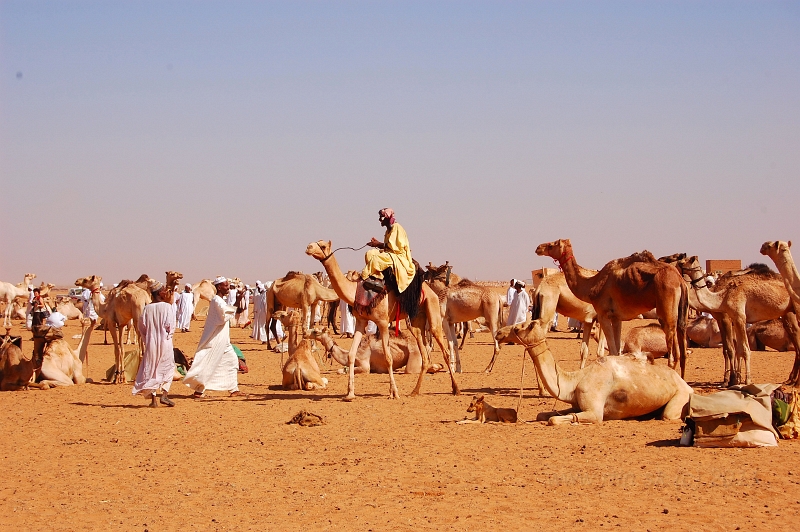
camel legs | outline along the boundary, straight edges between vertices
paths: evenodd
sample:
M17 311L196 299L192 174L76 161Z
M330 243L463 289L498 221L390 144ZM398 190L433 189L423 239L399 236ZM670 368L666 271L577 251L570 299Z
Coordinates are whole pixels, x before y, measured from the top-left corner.
M796 313L789 311L781 319L785 329L795 349L795 360L793 368L786 383L793 386L796 386L800 385L800 325L799 327Z
M110 322L110 320L106 320L107 325L107 329L110 329L115 353L115 383L125 383L124 366L123 350L121 345L122 327L114 323Z
M735 342L735 351L736 355L735 362L735 371L737 384L752 384L750 358L751 353L747 336L746 331L745 317L737 315L731 319Z
M355 398L355 368L356 354L367 325L368 320L356 318L356 326L352 344L348 353L348 392L344 399L346 401L353 401Z
M44 383L50 386L71 386L74 384L72 379L68 376L52 361L51 357L44 357L41 370L41 374L44 378L39 382Z
M715 313L712 315L717 322L720 332L724 363L724 375L722 383L722 387L728 387L736 384L734 368L734 358L735 354L734 337L730 320L727 315Z
M449 362L450 355L449 350L445 341L442 329L442 324L440 316L440 310L437 295L427 285L423 285L425 300L425 312L432 336L436 341L442 351L445 364L447 366L451 380L452 395L460 395L460 390L456 381L454 371ZM421 372L418 384L418 389L421 384L423 375ZM414 389L416 393L420 390ZM419 312L422 313L422 308Z
M395 399L399 398L399 393L394 376L393 365L393 360L389 345L389 334L388 322L378 322L378 327L383 350L386 360L390 383L389 394L389 399ZM395 304L399 306L399 302Z
M609 355L616 356L620 355L621 345L621 321L605 317L598 317L601 329L605 336L606 341L608 345ZM600 357L602 352L598 350L598 357Z
M548 425L558 425L575 423L580 424L598 424L603 422L602 408L598 415L597 413L588 411L577 412L569 415L557 416L550 417L548 420Z
M683 389L687 386L681 384L679 390L673 398L665 405L661 420L679 420L683 419L685 415L688 415L688 405L690 397L693 392L689 389Z
M443 328L447 334L449 346L451 350L449 360L450 366L455 370L453 371L460 373L462 372L459 347L456 332L456 324L450 323L449 319L445 317L442 323Z

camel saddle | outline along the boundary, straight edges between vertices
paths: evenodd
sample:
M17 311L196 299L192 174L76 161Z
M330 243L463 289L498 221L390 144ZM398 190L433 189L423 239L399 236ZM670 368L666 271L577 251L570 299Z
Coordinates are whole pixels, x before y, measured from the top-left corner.
M395 275L391 267L383 271L384 283L384 291L376 292L364 288L362 279L358 281L354 305L354 310L359 313L368 314L380 303L387 293L391 290L400 306L400 310L413 320L416 316L424 299L422 288L424 282L421 265L414 259L415 274L410 284L403 292L399 292Z

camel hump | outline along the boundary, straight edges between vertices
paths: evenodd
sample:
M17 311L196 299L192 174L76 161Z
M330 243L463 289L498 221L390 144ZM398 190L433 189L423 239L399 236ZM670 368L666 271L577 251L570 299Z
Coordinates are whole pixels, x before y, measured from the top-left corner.
M282 281L286 281L298 278L304 278L305 276L306 275L299 271L290 271L280 280Z
M136 281L133 282L137 283L141 283L149 281L150 277L146 274L142 274Z
M462 278L455 286L459 287L463 287L478 286L473 282L466 278Z
M780 277L780 275L772 270L769 266L763 263L751 263L747 268L748 273L763 277L768 278Z

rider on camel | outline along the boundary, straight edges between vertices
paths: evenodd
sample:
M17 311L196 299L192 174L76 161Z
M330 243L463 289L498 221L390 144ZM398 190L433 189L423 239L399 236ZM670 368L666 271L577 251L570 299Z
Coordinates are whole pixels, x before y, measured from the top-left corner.
M393 267L399 293L402 293L408 287L415 275L415 266L412 260L408 238L404 229L400 224L396 223L393 210L388 207L379 211L379 221L386 229L383 243L373 237L367 245L377 249L367 250L365 257L366 266L361 274L366 289L376 291L382 291L384 287L382 272L388 268Z

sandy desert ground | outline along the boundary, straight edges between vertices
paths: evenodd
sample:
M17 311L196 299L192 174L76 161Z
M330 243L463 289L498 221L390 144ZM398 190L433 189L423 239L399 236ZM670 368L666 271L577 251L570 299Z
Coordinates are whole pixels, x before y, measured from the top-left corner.
M505 345L493 374L482 372L491 355L490 335L484 332L468 342L463 356L465 372L458 376L463 395L452 397L446 373L426 377L422 397L387 400L387 375L357 375L357 401L345 404L346 377L328 366L329 389L311 393L280 390L280 356L249 339L249 330L232 329L233 342L246 354L251 373L239 376L246 398L228 398L220 392L205 400L194 401L180 381L172 384L176 408L149 409L144 398L131 396L131 386L98 382L113 362L113 350L96 331L90 348L92 384L68 388L0 393L3 445L0 455L0 529L7 530L346 530L603 530L749 530L791 527L800 512L800 441L783 441L774 449L706 449L677 447L680 424L658 421L609 421L599 426L549 426L533 421L538 413L566 406L536 393L529 359L525 393L518 425L457 425L474 393L486 393L493 406L516 407L523 348ZM711 393L723 373L720 349L693 349L686 378L698 393ZM789 375L792 353L757 352L752 359L757 382L780 382ZM550 347L565 368L577 369L579 343L573 333L551 333ZM326 426L302 427L285 423L302 408L326 417ZM199 337L202 320L188 333L176 334L175 345L191 355ZM398 375L398 386L405 395L412 389L416 375ZM67 339L81 331L73 321L65 330Z

